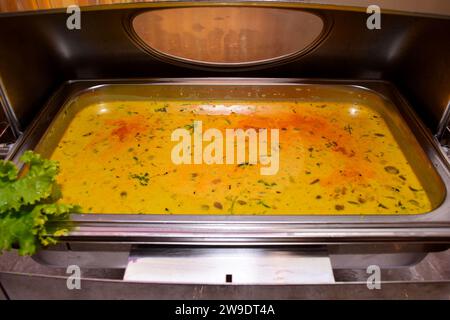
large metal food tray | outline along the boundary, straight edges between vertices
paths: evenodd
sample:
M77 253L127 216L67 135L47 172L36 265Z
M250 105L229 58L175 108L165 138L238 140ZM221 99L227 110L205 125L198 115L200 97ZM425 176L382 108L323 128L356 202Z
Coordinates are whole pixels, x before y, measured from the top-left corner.
M145 215L116 215L76 214L72 216L74 227L67 238L68 241L117 241L130 243L177 244L279 244L327 243L364 241L412 241L416 240L436 242L450 240L449 174L447 164L434 140L411 109L394 88L388 83L376 81L309 81L294 79L154 79L135 81L80 81L68 83L58 91L16 145L10 158L16 161L25 150L35 148L46 156L55 148L62 134L75 113L90 104L126 97L133 100L146 99L177 99L184 98L201 100L212 99L249 99L266 99L275 98L316 99L327 98L342 102L350 101L363 103L377 109L382 114L400 145L409 145L402 150L425 188L435 209L428 213L419 215L323 216L239 216L211 215L207 216ZM309 90L294 90L301 87Z

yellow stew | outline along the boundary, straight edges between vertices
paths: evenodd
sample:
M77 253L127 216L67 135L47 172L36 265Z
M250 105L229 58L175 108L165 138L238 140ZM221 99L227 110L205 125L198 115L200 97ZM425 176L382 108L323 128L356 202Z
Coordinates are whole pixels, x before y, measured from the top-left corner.
M78 203L89 213L191 214L292 215L319 214L413 214L429 212L432 208L427 195L382 117L367 106L341 103L199 101L120 101L92 105L81 110L72 120L51 158L60 162L62 171L58 178L64 195L63 202ZM193 134L199 121L203 131L213 128L225 133L226 129L254 129L257 133L262 129L277 129L279 134L277 146L279 161L275 175L263 175L261 170L264 164L245 161L225 164L189 163L174 163L172 156L173 150L180 142L171 140L174 130L184 129ZM194 148L192 144L187 150L191 158ZM204 149L211 142L202 141ZM224 143L223 158L227 154ZM274 153L270 147L267 155Z

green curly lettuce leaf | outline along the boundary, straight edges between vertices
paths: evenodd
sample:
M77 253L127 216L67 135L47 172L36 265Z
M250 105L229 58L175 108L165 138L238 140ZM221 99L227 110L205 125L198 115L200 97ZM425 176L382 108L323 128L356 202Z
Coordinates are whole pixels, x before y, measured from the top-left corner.
M20 160L30 166L25 176L17 179L18 171L16 167L10 162L4 162L0 167L0 212L5 212L9 210L19 210L21 206L28 205L32 205L50 196L59 170L57 161L43 159L38 155L30 151L26 151Z
M81 212L78 206L55 203L61 196L60 191L55 181L58 173L58 162L45 159L28 150L20 159L29 167L20 178L19 171L13 163L5 161L0 162L0 252L4 250L10 250L14 245L18 245L20 255L32 255L41 247L57 243L57 237L67 234L68 230L61 222L69 220L69 213Z

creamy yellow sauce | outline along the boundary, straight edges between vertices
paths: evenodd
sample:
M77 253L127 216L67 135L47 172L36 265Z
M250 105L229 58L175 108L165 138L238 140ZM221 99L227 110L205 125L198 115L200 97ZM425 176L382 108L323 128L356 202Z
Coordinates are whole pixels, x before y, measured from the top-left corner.
M63 202L80 204L86 213L196 214L286 215L307 214L413 214L429 212L432 208L428 197L382 117L367 106L341 103L272 102L240 101L188 101L118 101L92 105L81 110L71 122L51 157L60 162L61 172L57 180L62 185ZM261 164L174 164L171 160L172 148L178 143L171 141L171 133L178 128L192 128L193 121L203 121L203 129L214 128L224 131L228 128L241 129L279 128L279 172L274 175L262 176L260 170Z

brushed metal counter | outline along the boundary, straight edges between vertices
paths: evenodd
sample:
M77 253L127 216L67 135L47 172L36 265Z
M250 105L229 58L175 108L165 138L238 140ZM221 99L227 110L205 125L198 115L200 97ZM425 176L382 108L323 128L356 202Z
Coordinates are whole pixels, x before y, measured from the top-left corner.
M183 300L220 299L224 300L253 299L275 300L280 299L450 299L450 281L400 282L383 282L381 290L369 290L365 282L342 283L314 285L295 285L291 286L259 285L248 286L242 285L222 285L168 284L129 282L114 280L88 279L82 279L82 290L67 290L66 284L67 278L63 277L54 277L39 275L24 275L13 273L0 273L0 282L4 287L9 299L134 299Z
M65 268L53 268L36 263L29 257L19 257L13 252L8 252L0 257L0 283L3 287L7 296L11 299L181 299L185 300L200 299L450 299L450 251L439 253L431 254L423 261L414 267L397 269L382 269L381 280L381 290L368 290L366 283L368 275L365 269L334 270L334 275L336 280L335 284L273 285L244 285L234 284L214 285L132 282L123 280L123 270L81 268L81 290L68 290L66 284L68 275Z

